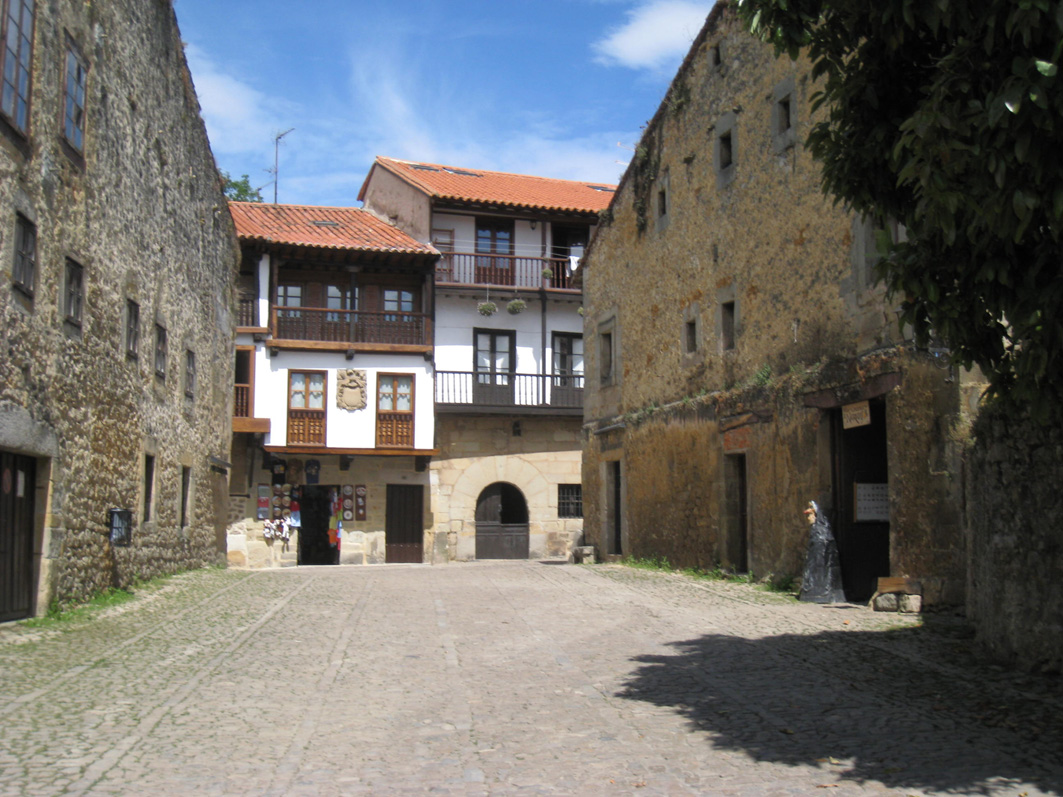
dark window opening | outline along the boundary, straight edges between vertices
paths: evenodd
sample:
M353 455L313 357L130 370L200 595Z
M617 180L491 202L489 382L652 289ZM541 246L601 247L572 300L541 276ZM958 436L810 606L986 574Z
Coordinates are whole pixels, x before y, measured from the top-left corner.
M127 357L134 359L138 358L139 344L139 329L140 325L139 312L139 305L135 302L127 299L126 307L125 348Z
M733 350L735 347L735 301L721 303L721 346L723 350Z
M14 286L32 298L35 288L36 266L36 225L18 213L16 221L15 256L13 272Z
M190 490L191 490L191 467L182 467L181 474L181 484L180 527L183 528L189 525Z
M156 376L164 380L166 376L167 344L167 330L162 326L156 323L155 330L154 367Z
M67 49L63 133L67 142L79 153L83 152L84 143L87 68L78 53L72 48Z
M8 0L3 21L3 34L0 38L0 76L0 111L16 130L23 134L28 134L31 85L33 28L34 24L34 0Z
M82 312L84 292L84 273L81 265L67 258L65 270L65 285L63 310L65 321L80 327L82 320Z
M153 494L155 463L155 456L146 453L144 460L143 512L143 522L148 522L152 519L153 505Z
M600 335L600 374L602 382L607 382L611 380L613 376L613 338L612 333L607 332Z
M778 101L777 105L776 126L776 135L784 134L789 131L792 125L791 116L791 99L789 95Z
M186 350L185 367L185 397L194 399L196 382L196 370L195 353L191 350Z
M665 216L667 213L667 191L663 188L658 191L658 216Z
M720 135L719 142L719 167L721 170L733 165L732 135L729 131Z
M582 484L558 484L558 517L577 518L583 517L582 502Z

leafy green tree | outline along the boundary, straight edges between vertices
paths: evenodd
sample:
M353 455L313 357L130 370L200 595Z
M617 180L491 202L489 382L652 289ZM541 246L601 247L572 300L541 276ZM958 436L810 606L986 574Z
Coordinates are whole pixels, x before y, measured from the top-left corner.
M227 199L231 201L258 202L260 203L264 201L259 190L251 187L247 173L237 180L232 178L227 171L221 170L219 174L222 182L223 191Z
M825 112L809 134L808 147L822 165L823 190L857 212L895 219L907 227L908 241L895 243L878 270L922 344L932 336L945 339L959 365L980 365L997 397L1028 409L1036 420L1063 420L1063 99L1058 66L1063 44L1063 2L1042 0L737 0L740 13L752 32L794 58L806 51L820 84L813 102Z

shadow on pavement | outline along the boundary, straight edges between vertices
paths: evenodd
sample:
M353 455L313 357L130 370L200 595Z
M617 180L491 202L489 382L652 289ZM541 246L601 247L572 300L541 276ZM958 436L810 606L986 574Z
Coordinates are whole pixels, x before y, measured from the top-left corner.
M679 710L698 729L712 734L711 745L744 752L757 760L823 768L825 782L877 780L890 787L990 794L1024 782L1053 793L1063 788L1063 720L1058 679L1019 676L991 667L971 656L966 639L945 639L924 627L882 632L832 631L810 635L786 634L756 639L710 634L694 639L669 643L675 654L636 657L640 665L617 696ZM937 660L953 668L944 672L919 657L926 635L935 636Z

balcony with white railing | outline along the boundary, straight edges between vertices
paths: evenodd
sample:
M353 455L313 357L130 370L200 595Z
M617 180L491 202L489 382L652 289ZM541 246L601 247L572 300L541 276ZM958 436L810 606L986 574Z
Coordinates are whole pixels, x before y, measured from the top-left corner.
M436 284L522 288L557 290L579 292L574 283L574 258L548 258L513 255L446 252L436 264Z

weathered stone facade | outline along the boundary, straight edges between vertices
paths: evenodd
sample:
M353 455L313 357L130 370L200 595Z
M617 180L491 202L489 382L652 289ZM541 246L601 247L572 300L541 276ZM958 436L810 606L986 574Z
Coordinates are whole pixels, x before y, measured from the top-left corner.
M476 513L478 500L485 488L498 482L518 486L527 502L529 559L568 557L574 544L579 546L583 527L583 517L559 517L558 484L581 484L580 423L579 418L523 417L515 422L512 417L468 416L441 415L437 420L437 444L441 454L430 464L433 483L432 499L437 551L447 559L472 560L476 558Z
M36 474L30 579L33 583L30 612L45 610L51 600L82 599L97 590L180 569L223 561L232 393L233 285L237 260L236 242L186 63L173 9L167 0L116 0L106 3L64 1L36 4L30 82L30 115L23 131L7 117L0 121L0 265L6 281L0 307L0 449L28 458ZM63 125L72 58L81 66L85 92L82 137ZM108 509L131 509L134 527L128 548L110 544ZM16 262L26 223L37 233L31 285L21 279ZM157 359L157 327L165 342Z
M666 557L675 565L729 568L782 578L800 576L808 533L801 512L812 498L826 509L838 535L847 590L853 599L867 599L878 576L903 575L921 579L927 603L962 602L966 563L962 524L962 453L973 390L971 374L954 374L934 351L917 351L897 329L896 314L872 279L876 233L820 193L818 167L801 145L810 127L810 64L775 58L771 48L750 37L725 2L715 7L645 133L585 260L587 378L583 480L587 538L603 553Z

